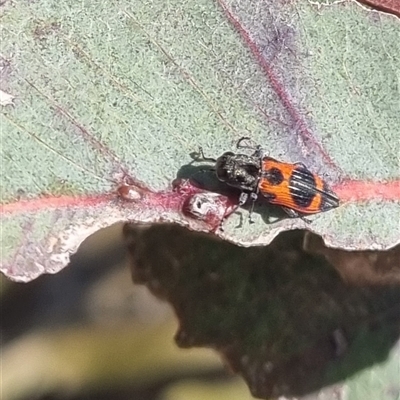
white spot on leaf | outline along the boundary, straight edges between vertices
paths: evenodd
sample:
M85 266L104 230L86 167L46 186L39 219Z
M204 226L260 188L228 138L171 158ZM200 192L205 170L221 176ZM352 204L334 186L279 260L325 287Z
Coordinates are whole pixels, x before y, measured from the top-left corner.
M3 106L12 105L15 97L10 94L7 93L1 90L0 91L0 105Z

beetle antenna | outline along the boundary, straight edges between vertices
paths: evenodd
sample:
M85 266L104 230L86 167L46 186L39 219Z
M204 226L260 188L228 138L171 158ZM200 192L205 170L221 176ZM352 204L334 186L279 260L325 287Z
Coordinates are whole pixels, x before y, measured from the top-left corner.
M252 150L258 155L261 151L261 146L259 145L255 145L252 141L250 137L243 137L239 139L236 145L237 149L247 149ZM250 144L242 144L243 141L250 141Z

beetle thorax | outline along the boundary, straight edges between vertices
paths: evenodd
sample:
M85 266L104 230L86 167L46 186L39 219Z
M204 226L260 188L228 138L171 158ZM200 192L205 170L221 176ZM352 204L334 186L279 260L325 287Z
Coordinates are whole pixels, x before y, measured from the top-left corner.
M256 191L260 176L261 162L259 158L242 154L236 154L229 152L227 152L217 159L216 168L216 173L219 180L233 187L248 191Z

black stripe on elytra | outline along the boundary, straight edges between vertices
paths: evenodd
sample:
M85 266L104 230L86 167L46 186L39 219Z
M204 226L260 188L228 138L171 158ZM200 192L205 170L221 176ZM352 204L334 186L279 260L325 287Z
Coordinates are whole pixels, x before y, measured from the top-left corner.
M316 184L314 176L307 168L301 166L293 170L289 180L289 190L294 203L298 206L303 207L308 207L312 202L317 192L316 188Z

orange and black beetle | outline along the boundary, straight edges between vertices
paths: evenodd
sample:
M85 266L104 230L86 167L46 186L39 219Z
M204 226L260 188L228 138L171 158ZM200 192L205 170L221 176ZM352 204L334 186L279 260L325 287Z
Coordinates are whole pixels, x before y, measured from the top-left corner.
M237 143L237 148L254 149L253 155L237 154L230 152L226 152L216 159L205 157L200 147L198 161L209 161L215 163L215 171L218 179L230 186L241 190L238 206L242 206L250 199L254 202L260 193L266 198L269 203L281 206L290 217L303 217L308 214L313 214L326 211L339 206L339 199L323 179L313 173L303 163L283 163L265 155L260 146L250 146L242 145L242 141L250 139L244 136Z

